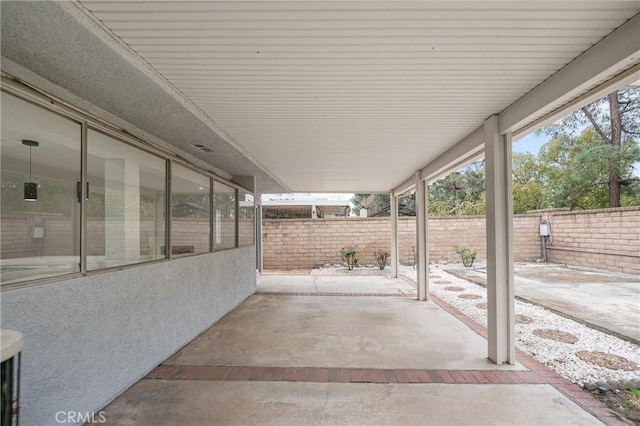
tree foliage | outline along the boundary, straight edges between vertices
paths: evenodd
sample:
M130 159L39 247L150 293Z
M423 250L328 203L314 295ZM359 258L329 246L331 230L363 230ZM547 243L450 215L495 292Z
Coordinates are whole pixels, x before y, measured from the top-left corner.
M353 210L356 216L360 216L360 210L365 208L368 216L374 216L386 208L388 208L390 203L390 195L387 193L380 193L378 194L355 194L351 201L354 207ZM389 216L388 212L381 214L383 216Z
M602 206L598 197L577 202L578 194L572 193L568 203L570 207L581 207L595 205L600 207L618 207L622 205L622 200L629 202L629 189L622 187L629 183L631 178L629 171L634 162L638 161L637 152L637 140L640 135L640 88L627 88L622 90L618 90L576 111L565 119L558 125L546 127L542 132L553 135L553 139L560 138L572 148L566 152L573 157L566 165L572 168L568 173L569 180L574 184L582 183L584 179L598 186L598 190L602 189L603 173L606 173L606 191L607 203ZM578 173L581 166L592 172L590 174ZM582 184L578 189L586 191Z
M551 137L536 156L530 153L514 153L512 163L513 209L516 214L543 208L563 207L586 209L640 205L640 178L634 174L634 166L640 165L640 87L616 91L582 108L569 116L558 125L546 127L541 132ZM469 165L431 184L429 188L429 215L474 215L485 214L486 199L483 161ZM389 206L389 194L356 194L357 212L360 206L366 206L371 213Z
M484 168L484 161L480 161L469 165L460 171L452 173L430 185L428 190L429 204L429 214L436 215L478 215L485 214L485 191Z

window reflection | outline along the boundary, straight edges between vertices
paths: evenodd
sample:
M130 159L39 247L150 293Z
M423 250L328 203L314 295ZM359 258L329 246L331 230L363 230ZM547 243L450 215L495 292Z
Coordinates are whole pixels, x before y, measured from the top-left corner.
M80 271L80 204L76 194L77 184L80 180L81 128L80 124L6 93L0 94L2 129L0 149L1 157L1 240L0 253L1 265L0 282L4 284L74 273ZM38 190L34 201L25 201L25 183L33 183ZM28 140L35 143L22 143Z
M214 201L215 215L214 246L216 250L231 248L236 247L236 190L232 187L216 181L214 184L214 192L215 190Z
M88 155L87 178L89 185L89 196L87 200L87 266L89 270L130 264L164 258L165 232L165 189L166 161L158 157L135 148L104 134L90 129L88 133Z
M178 164L173 163L172 167L171 194L172 211L171 222L171 233L172 255L178 255L210 252L210 237L211 233L210 218L210 182L209 178Z
M238 226L239 240L239 246L249 246L255 244L255 211L254 198L252 194L241 189L239 192L239 222Z

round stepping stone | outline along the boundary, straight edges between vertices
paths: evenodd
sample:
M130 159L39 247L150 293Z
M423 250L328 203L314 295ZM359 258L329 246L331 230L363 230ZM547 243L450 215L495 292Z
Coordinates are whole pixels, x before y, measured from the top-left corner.
M640 365L625 358L617 355L599 351L580 351L576 352L576 356L583 361L608 369L615 370L632 371L640 369Z
M515 322L519 324L529 324L534 322L534 319L528 316L521 314L516 314L515 317Z
M454 286L450 286L443 288L448 291L455 291L453 292L462 291L466 290L462 287Z
M485 302L480 302L482 303L477 303L476 306L477 307L482 310L487 310L487 303Z
M429 275L429 278L438 279L442 277L439 275Z
M451 282L446 280L437 280L433 282L435 283L433 284L451 284Z
M557 341L570 344L573 344L579 340L576 336L570 333L555 329L537 329L533 331L533 334L539 337L543 338Z
M462 294L458 296L458 297L462 299L472 300L475 299L481 299L482 297L482 296L474 294Z

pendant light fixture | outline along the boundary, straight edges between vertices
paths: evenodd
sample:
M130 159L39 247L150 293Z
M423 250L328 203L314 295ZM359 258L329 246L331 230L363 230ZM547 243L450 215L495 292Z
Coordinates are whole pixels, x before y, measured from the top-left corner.
M38 141L26 140L22 140L22 144L29 147L29 182L24 182L24 201L37 201L37 184L32 181L31 171L32 167L32 148L40 146Z

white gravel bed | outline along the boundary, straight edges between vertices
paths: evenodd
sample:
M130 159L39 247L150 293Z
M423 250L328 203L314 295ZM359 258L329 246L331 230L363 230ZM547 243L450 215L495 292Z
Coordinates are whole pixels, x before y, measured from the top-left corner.
M516 324L516 346L540 362L550 367L560 375L580 385L602 381L609 382L613 380L627 381L640 379L640 370L628 371L607 369L584 361L575 356L577 351L600 351L620 356L640 365L640 347L634 344L593 329L575 321L568 319L536 305L515 300L515 313L526 315L534 320L530 324ZM487 323L487 311L479 308L478 303L486 302L486 288L446 273L441 265L430 265L429 272L442 278L430 278L430 292L481 324L486 327ZM536 336L533 331L537 329L555 329L570 333L579 339L574 343L565 343ZM409 266L401 266L399 272L416 283L416 270ZM459 299L460 294L474 294L483 297L480 299ZM463 287L465 291L449 291L444 289L449 286ZM434 283L440 279L452 282L446 285Z
M345 266L336 264L334 265L326 265L321 268L313 268L311 271L311 275L343 275L366 276L390 276L390 269L388 266L383 270L376 266L358 266L351 270L350 270Z

